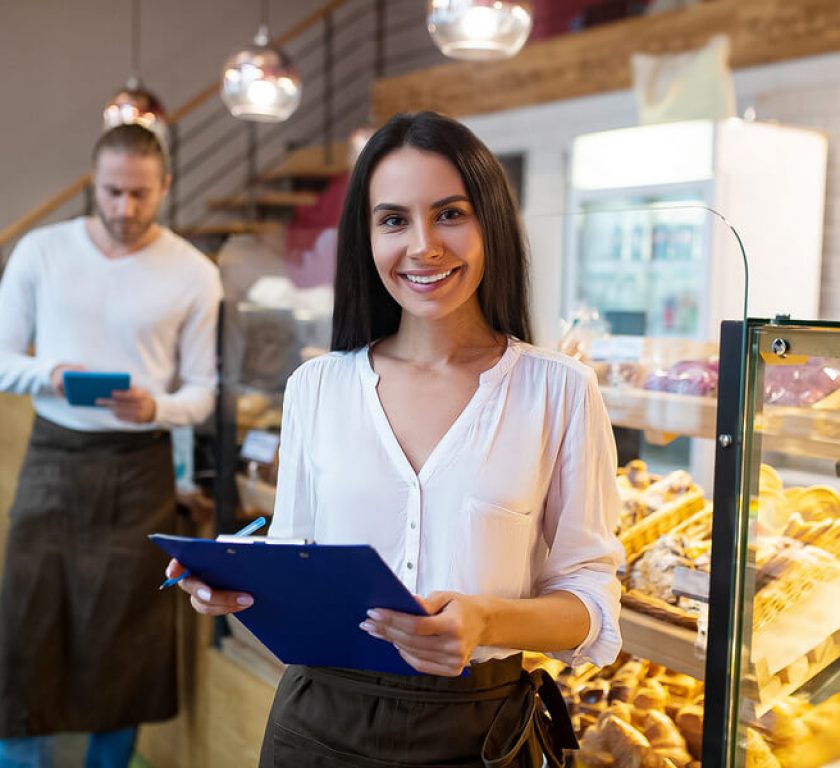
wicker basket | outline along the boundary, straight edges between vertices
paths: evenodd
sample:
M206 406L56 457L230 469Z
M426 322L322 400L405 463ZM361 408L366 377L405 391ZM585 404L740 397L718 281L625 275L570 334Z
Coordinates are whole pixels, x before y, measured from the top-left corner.
M703 509L706 503L702 491L698 488L680 496L676 499L665 504L658 510L620 534L619 538L626 551L626 572L629 573L629 567L641 554L647 545L652 544L662 535L670 531L699 511Z

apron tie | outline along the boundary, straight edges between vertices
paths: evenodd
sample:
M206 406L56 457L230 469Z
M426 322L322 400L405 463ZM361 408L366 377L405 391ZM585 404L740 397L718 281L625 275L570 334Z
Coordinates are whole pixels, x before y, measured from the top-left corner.
M544 669L537 669L529 674L523 670L518 687L514 693L506 699L493 721L483 744L481 756L485 768L506 768L514 766L523 749L528 749L535 757L534 765L540 765L539 753L544 754L548 768L562 768L564 764L563 750L579 747L565 702L555 682Z

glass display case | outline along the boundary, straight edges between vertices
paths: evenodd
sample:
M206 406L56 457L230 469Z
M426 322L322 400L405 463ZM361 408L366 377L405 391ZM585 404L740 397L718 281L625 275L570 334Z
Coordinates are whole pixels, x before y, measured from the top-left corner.
M721 404L718 421L709 656L707 662L707 697L724 705L707 709L703 751L709 765L814 768L840 765L840 517L840 323L794 321L781 316L774 321L752 320L724 325L721 350ZM747 358L740 360L742 344Z

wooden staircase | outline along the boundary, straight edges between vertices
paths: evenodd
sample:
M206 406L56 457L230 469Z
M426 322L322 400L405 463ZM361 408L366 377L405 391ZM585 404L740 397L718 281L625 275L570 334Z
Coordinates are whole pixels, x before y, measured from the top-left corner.
M196 225L177 229L178 233L192 242L214 260L220 247L229 236L251 234L258 235L276 228L278 222L289 221L298 209L317 206L321 193L332 179L348 170L348 144L342 141L332 143L328 148L321 146L309 146L292 151L275 167L261 174L242 192L233 196L214 198L207 201L208 220Z

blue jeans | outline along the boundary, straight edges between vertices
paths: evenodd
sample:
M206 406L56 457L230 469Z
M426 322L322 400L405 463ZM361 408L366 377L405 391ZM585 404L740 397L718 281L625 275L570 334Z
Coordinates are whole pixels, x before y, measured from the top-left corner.
M134 750L137 733L137 727L90 734L85 764L85 768L127 768ZM53 736L39 736L22 738L0 739L0 768L53 768Z

